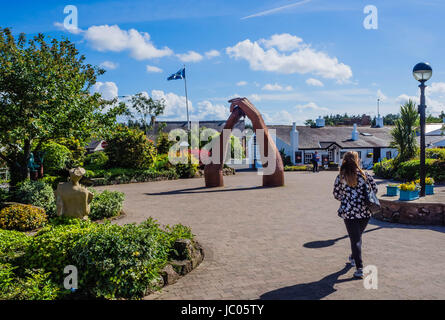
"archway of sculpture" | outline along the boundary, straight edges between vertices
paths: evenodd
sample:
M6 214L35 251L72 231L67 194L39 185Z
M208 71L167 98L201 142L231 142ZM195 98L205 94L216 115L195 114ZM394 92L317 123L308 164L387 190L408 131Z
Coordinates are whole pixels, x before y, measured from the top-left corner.
M229 101L231 103L230 110L231 113L219 137L220 156L219 163L211 163L206 165L204 171L206 187L219 187L224 186L223 173L223 168L225 156L229 145L230 139L225 139L228 141L224 141L223 133L225 129L232 130L235 125L243 116L247 116L251 120L255 134L260 129L264 130L263 140L262 143L260 141L260 147L264 148L260 154L264 169L266 170L270 163L265 164L265 161L270 152L275 154L272 161L275 163L275 170L270 174L263 174L263 186L269 187L284 186L284 168L281 156L272 137L269 134L268 129L260 113L250 101L246 98L236 98Z

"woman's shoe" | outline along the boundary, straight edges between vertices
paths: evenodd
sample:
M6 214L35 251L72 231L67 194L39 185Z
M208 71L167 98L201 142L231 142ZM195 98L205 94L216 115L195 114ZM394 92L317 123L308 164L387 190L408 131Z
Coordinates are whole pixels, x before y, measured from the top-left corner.
M353 268L354 266L355 268L355 261L352 256L351 254L349 257L349 262Z
M363 272L362 268L357 269L354 273L354 277L356 278L363 279Z

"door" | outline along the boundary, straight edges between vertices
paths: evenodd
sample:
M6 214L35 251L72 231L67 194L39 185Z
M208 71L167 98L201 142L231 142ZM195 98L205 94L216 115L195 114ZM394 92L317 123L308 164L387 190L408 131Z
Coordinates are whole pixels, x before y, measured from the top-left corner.
M375 163L379 162L380 157L381 153L381 148L373 148L373 162Z

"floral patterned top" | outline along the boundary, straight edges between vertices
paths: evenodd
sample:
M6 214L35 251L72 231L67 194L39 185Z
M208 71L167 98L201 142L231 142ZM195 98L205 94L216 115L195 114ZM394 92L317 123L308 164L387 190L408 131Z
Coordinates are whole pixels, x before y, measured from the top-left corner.
M338 175L335 181L333 194L334 194L335 199L341 201L340 209L339 207L338 212L339 217L346 219L352 219L369 218L371 215L371 213L365 204L365 200L367 195L365 190L365 185L366 181L360 173L357 174L358 182L356 187L352 187L348 186L346 182ZM377 193L378 189L376 184L373 178L369 174L365 172L366 178L371 186L374 192Z

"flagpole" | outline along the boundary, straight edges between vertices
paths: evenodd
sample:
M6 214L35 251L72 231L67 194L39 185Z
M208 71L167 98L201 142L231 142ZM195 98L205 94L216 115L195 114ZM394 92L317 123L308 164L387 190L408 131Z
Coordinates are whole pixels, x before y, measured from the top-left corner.
M184 80L185 90L186 102L187 118L187 127L189 132L190 132L190 128L189 113L188 102L187 85L186 76L187 78L185 71L185 64L184 66Z

